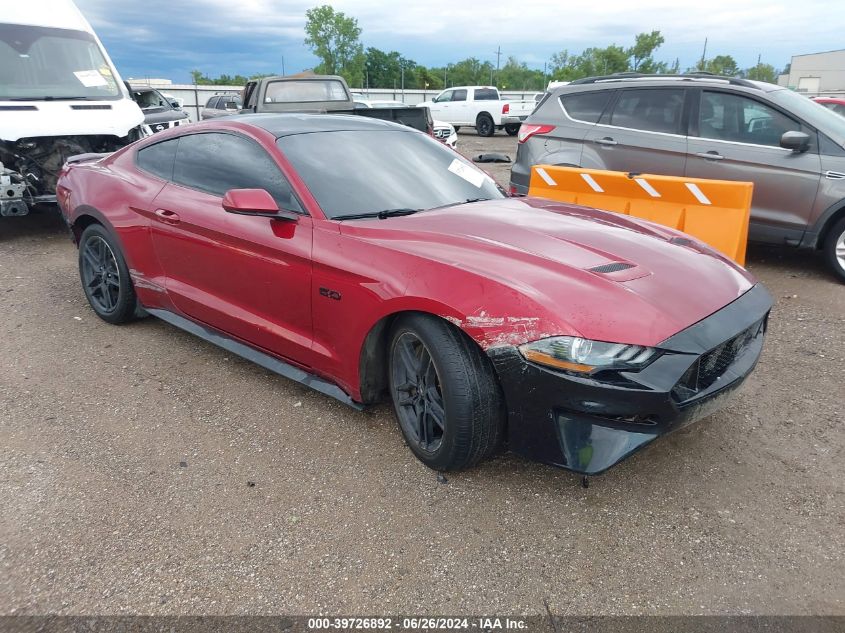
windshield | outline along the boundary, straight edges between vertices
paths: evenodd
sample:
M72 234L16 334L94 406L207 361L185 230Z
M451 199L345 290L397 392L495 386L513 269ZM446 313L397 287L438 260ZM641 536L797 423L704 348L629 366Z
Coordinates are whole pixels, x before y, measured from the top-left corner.
M499 199L505 197L491 178L457 153L422 133L400 130L337 131L298 134L279 138L278 146L296 170L326 215L331 218L348 215L373 213L393 209L428 209L480 199Z
M771 100L799 116L828 136L841 145L845 142L845 118L806 97L787 89L769 92Z
M285 80L283 81L274 81L267 84L265 95L265 103L302 103L326 101L348 101L349 97L342 83L337 80Z
M114 76L93 36L82 31L0 23L0 99L38 100L47 98L100 100L118 98L120 92Z
M160 109L164 110L172 109L172 107L168 101L156 90L144 90L140 91L136 91L133 93L135 100L143 111L148 111Z

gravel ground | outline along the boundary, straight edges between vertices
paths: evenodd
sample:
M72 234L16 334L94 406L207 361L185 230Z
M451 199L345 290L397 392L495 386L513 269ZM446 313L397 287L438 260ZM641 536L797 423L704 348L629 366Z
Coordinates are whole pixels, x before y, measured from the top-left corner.
M0 221L0 598L0 613L123 614L545 613L544 598L555 614L845 614L845 447L842 369L845 358L845 292L814 254L753 247L748 265L776 297L768 341L759 367L727 410L656 443L582 489L575 475L506 454L442 483L406 450L388 407L359 413L152 319L117 328L100 321L86 305L76 274L76 253L59 218L51 213ZM515 139L500 134L483 140L462 129L458 148L468 155L491 149L515 155ZM508 168L494 165L490 171L506 185Z

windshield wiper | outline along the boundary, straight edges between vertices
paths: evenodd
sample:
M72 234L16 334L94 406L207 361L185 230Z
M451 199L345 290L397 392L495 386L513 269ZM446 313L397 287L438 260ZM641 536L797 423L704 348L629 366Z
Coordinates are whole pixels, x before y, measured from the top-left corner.
M422 209L404 208L396 208L394 209L387 209L377 212L342 215L333 217L332 219L337 220L359 219L366 218L371 218L375 217L381 219L385 219L391 217L410 215L416 213Z
M490 200L490 198L479 197L477 198L470 198L452 203L449 203L435 208L440 209L447 208L463 204L471 203Z

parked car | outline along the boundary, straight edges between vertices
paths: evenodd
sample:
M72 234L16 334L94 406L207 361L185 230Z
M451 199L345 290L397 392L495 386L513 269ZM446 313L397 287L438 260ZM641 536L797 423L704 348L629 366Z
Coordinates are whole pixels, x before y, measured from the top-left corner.
M121 78L89 23L71 0L39 1L33 2L4 2L0 11L0 158L0 216L24 216L38 203L54 203L57 174L66 158L75 154L112 151L143 136L144 115L128 93Z
M144 114L144 122L145 130L148 135L190 122L189 115L179 108L175 106L161 93L157 90L152 88L138 87L132 88L130 85L131 95Z
M505 129L510 136L518 133L521 117L525 118L535 105L534 100L522 101L510 101L502 99L497 88L488 86L463 86L446 89L432 100L418 104L418 107L428 107L435 119L450 123L458 130L462 126L475 126L478 135L488 137L493 135L497 129ZM510 114L512 107L515 113ZM526 109L525 116L521 113Z
M511 172L511 190L516 193L527 193L531 166L539 163L711 179L752 181L754 185L749 236L751 240L822 250L832 270L845 281L845 119L790 90L767 83L708 75L650 76L629 74L578 80L556 89L542 101L520 130L517 157Z
M205 120L217 118L239 113L243 106L240 96L228 94L212 96L207 102L200 115L200 120Z
M814 101L840 115L845 116L845 98L816 97Z
M109 323L124 323L146 312L358 408L390 397L402 432L412 452L426 465L441 470L467 467L492 454L503 442L521 454L585 474L599 473L659 437L721 407L752 370L760 354L771 298L750 274L704 244L670 229L625 216L538 199L508 197L483 170L428 136L404 126L354 115L238 115L169 130L108 156L71 159L58 182L61 208L78 244L81 285L94 312Z
M404 105L369 108L356 107L353 96L344 78L336 75L294 75L265 77L248 82L244 89L244 112L265 113L297 112L312 113L352 114L395 122L432 135L433 122L429 110L410 107Z
M451 124L434 119L433 121L432 134L435 138L455 150L457 144L458 138L456 130ZM358 95L353 94L354 106L356 109L365 108L393 108L406 107L403 102L387 100L370 100Z

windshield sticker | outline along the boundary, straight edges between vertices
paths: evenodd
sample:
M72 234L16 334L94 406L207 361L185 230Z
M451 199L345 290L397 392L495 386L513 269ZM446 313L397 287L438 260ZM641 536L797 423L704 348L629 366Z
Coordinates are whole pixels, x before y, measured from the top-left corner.
M74 74L81 83L86 87L108 86L108 83L101 73L97 70L86 70L84 71L75 71Z
M448 168L448 170L471 184L477 188L481 187L485 180L486 176L484 173L477 170L456 159L454 159Z

